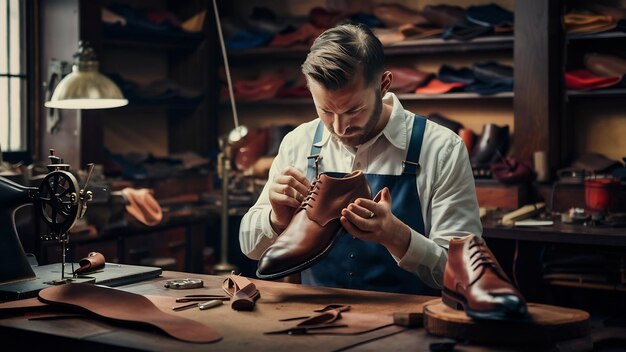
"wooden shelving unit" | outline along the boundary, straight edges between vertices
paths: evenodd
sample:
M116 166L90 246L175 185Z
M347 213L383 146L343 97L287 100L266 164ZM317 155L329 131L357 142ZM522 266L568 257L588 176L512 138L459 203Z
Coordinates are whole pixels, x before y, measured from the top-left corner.
M596 98L626 98L626 88L620 88L618 89L602 89L590 91L570 90L567 91L567 97L571 99Z
M129 35L125 36L116 35L112 36L104 32L103 43L104 47L110 47L139 48L160 49L167 50L171 49L190 50L195 48L205 39L204 36L174 37L166 37L162 38L158 36L150 37Z
M402 101L433 100L459 100L482 99L514 99L514 92L504 92L491 95L480 95L476 93L469 93L461 92L459 93L450 93L433 95L425 94L398 94L397 97ZM313 102L311 98L276 98L278 99L260 100L261 101L243 102L237 101L237 106L261 106L284 105L313 105ZM230 106L230 102L220 102L220 105L224 107Z
M577 282L561 280L548 280L547 283L551 285L560 286L580 288L593 289L611 291L615 291L626 292L626 285L620 284L605 284L599 283Z
M438 38L429 39L409 40L401 42L385 47L385 54L389 56L402 55L430 54L437 53L459 53L473 51L492 51L505 50L509 51L513 49L514 37L510 35L504 36L478 37L470 41L446 40ZM305 46L299 46L287 48L278 48L266 47L244 50L235 50L229 52L229 58L235 61L242 61L264 59L278 59L282 60L301 59L305 58L309 48Z

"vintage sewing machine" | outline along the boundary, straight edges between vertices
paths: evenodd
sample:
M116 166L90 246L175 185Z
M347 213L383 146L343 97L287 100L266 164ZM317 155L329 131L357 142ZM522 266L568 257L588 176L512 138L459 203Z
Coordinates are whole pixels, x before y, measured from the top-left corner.
M89 172L84 185L81 189L77 180L69 170L71 165L65 164L51 149L50 163L47 167L49 172L43 179L39 187L25 187L0 176L0 301L18 299L36 296L37 292L45 287L72 282L88 282L112 286L117 286L156 277L162 273L160 268L107 263L104 270L83 276L75 274L73 269L74 263L66 264L66 255L70 232L78 219L84 216L88 204L92 197L91 192L87 190L93 165L89 164ZM42 220L46 226L45 233L41 235L43 240L58 240L62 250L62 263L41 266L31 265L19 239L15 223L15 216L18 209L28 205L34 205L37 218Z

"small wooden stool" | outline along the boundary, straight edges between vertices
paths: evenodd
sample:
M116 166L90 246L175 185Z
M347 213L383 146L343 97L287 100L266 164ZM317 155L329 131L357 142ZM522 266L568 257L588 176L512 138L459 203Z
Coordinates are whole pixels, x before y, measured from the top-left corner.
M433 335L456 339L462 339L480 343L525 345L546 344L583 337L590 333L589 314L581 310L532 303L528 303L529 316L527 320L517 321L473 320L463 311L452 309L444 304L439 298L424 304L424 326L427 332Z

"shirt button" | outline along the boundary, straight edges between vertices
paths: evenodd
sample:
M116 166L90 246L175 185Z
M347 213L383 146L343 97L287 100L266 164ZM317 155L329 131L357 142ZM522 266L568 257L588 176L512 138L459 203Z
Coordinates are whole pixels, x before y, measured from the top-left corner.
M356 163L357 168L361 168L361 163L359 162Z
M355 254L354 253L350 253L349 257L353 259L355 258Z

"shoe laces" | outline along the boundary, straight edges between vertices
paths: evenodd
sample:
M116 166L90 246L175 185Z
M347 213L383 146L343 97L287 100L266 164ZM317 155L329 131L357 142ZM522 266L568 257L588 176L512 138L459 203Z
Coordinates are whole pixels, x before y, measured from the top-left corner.
M315 196L318 195L319 186L322 182L320 178L315 178L312 182L308 192L307 195L303 201L301 205L302 208L311 207L312 207L311 201L315 201Z
M471 254L470 254L469 258L471 262L471 267L473 271L477 271L480 267L485 266L496 268L497 264L492 256L488 250L487 246L483 243L472 240L470 243L469 249Z

